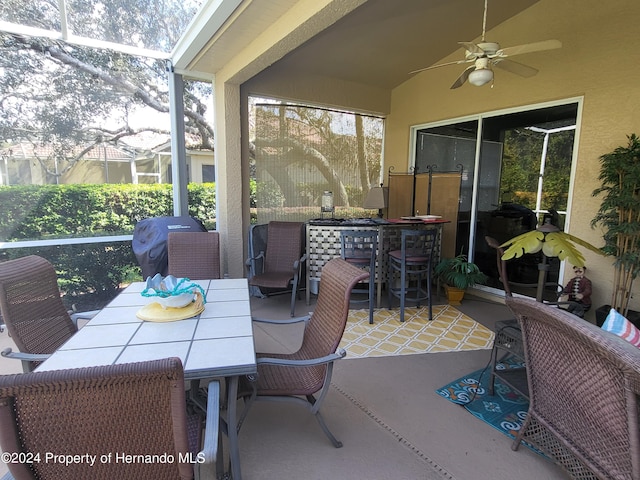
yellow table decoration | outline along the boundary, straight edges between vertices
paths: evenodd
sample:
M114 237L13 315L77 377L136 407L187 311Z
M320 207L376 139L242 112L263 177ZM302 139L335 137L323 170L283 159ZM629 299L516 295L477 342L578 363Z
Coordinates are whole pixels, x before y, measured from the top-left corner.
M156 302L151 303L141 308L135 315L142 320L153 322L168 322L186 319L196 316L204 310L204 304L202 295L196 291L194 300L186 306L178 308L172 307L163 307L160 303Z

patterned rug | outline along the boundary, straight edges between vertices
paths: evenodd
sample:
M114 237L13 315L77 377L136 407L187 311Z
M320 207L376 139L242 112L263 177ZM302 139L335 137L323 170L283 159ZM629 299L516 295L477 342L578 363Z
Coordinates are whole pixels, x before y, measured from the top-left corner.
M512 390L509 386L503 383L497 377L494 388L494 395L488 395L488 383L490 379L490 366L482 370L478 370L462 377L436 390L439 395L452 402L461 405L473 415L511 438L515 438L515 436L525 420L529 404L528 400ZM524 364L512 361L497 364L498 369L511 368L520 368Z
M433 306L433 321L428 321L428 308L405 308L405 322L399 322L399 309L376 309L374 313L374 325L368 323L368 310L354 310L350 313L340 347L347 351L347 358L360 358L456 351L484 349L492 348L494 336L493 332L449 305Z

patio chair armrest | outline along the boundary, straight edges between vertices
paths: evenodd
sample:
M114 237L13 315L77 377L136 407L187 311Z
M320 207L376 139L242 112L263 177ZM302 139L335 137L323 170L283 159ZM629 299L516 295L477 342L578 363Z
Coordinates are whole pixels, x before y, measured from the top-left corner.
M297 270L301 268L301 267L305 262L307 257L306 253L302 255L298 261L297 259L294 263L294 270Z
M343 349L339 349L337 352L323 357L305 360L296 360L279 358L263 357L257 359L257 364L259 365L263 364L297 367L304 367L315 366L330 363L345 357L347 352Z
M218 381L211 381L208 385L207 411L206 418L204 442L202 451L198 454L198 458L204 458L203 464L212 464L216 462L218 451L219 429L220 395L220 385Z
M561 300L557 301L544 301L543 303L550 306L555 306L570 305L578 303L576 302L571 301L565 300L567 301Z
M545 301L544 304L548 305L555 308L559 308L564 310L568 310L568 307L574 306L580 306L580 303L574 301L568 300L560 300L553 302L549 301Z
M78 312L72 311L70 314L71 319L73 320L77 327L77 325L78 319L82 319L89 320L91 319L98 314L101 310L93 310L91 311Z
M261 258L264 259L265 256L264 251L262 251L256 256L247 258L247 260L245 261L245 265L250 266L252 262Z
M51 354L33 354L18 352L13 352L11 347L8 347L0 352L0 355L3 357L15 359L23 361L43 361L49 358Z
M288 319L270 319L256 318L252 317L252 321L257 323L274 324L279 324L288 325L303 322L306 324L310 319L310 315L306 315L306 316L290 318Z

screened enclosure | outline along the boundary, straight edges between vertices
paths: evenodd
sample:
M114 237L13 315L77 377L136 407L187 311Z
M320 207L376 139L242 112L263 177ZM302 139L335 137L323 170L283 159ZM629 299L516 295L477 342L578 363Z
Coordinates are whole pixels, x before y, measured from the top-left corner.
M137 265L131 251L131 234L138 219L173 213L173 178L170 73L172 52L203 2L199 1L131 0L8 0L0 2L0 189L0 260L31 254L42 255L56 265L62 290L68 294L113 291L136 274ZM201 182L214 180L213 125L211 82L186 81L178 93L184 105L184 140L188 181L199 185L189 193L197 214L215 228L215 184L204 188Z
M256 103L255 108L255 167L257 223L265 223L271 220L303 221L320 217L323 192L331 192L335 209L333 215L338 218L371 217L378 212L363 209L363 203L370 188L381 184L383 120L380 118L305 106Z

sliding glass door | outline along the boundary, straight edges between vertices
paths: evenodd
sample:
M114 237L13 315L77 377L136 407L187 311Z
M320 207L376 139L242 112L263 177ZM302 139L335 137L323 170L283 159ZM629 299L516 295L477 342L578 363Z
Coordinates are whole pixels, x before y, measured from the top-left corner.
M577 101L564 104L506 113L485 114L475 119L415 127L415 168L418 172L431 171L450 171L463 168L457 219L456 252L467 254L489 277L488 287L502 288L496 265L496 250L489 247L485 237L489 236L502 243L545 222L553 223L561 229L565 228L578 107ZM509 280L517 285L512 290L531 295L537 282L539 254L508 261ZM560 264L552 259L549 280L559 281ZM556 294L551 287L545 296L552 298Z

